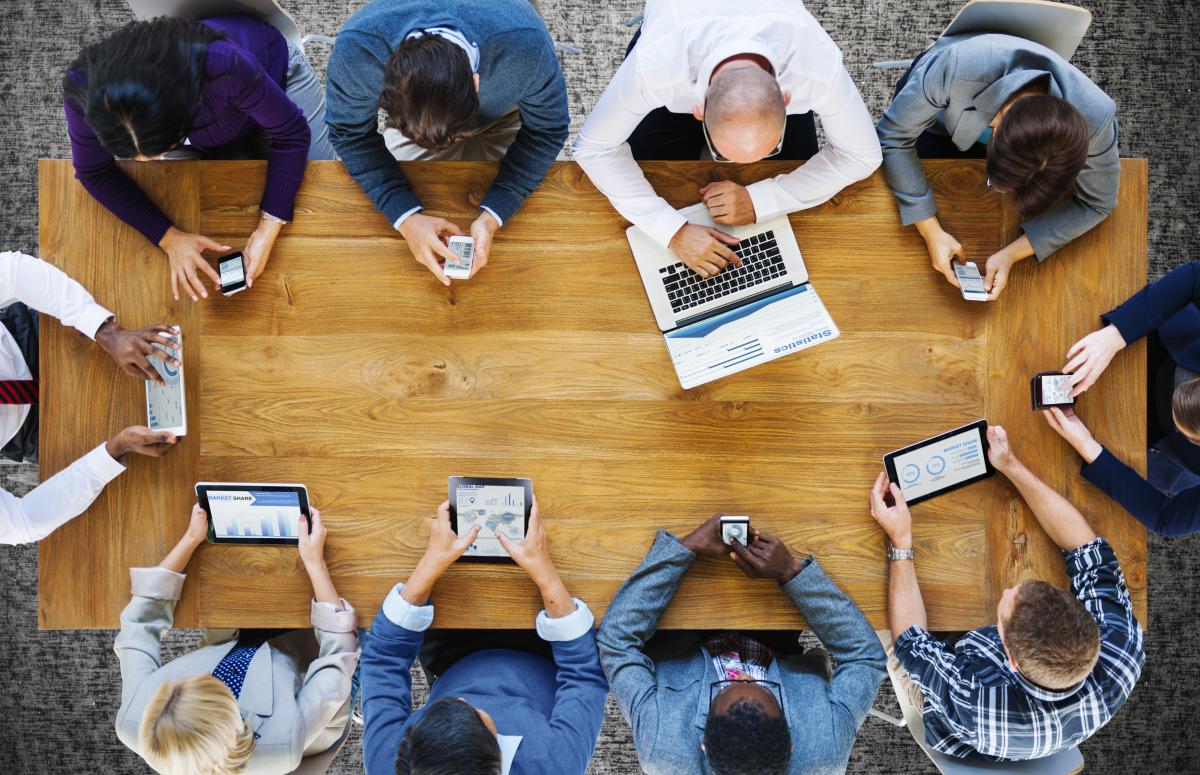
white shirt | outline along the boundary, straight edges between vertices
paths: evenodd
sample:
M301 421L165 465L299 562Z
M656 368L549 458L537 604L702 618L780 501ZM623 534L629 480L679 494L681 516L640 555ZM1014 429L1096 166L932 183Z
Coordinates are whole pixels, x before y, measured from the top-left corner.
M0 489L0 544L17 544L38 541L88 508L107 483L126 469L109 455L102 444L21 498ZM100 306L81 285L53 266L39 259L17 252L2 252L0 256L0 306L19 301L36 310L53 316L91 338L112 313ZM0 325L0 380L28 380L32 376L18 345L6 328ZM30 406L0 405L0 446L7 443L21 428L30 410Z
M598 101L573 145L574 158L620 214L665 246L687 220L655 193L633 158L627 140L647 113L662 106L675 113L691 113L694 106L703 103L713 70L723 61L738 54L758 54L770 62L782 89L791 93L787 114L802 114L812 110L820 119L828 142L815 156L793 172L747 186L758 220L817 206L848 185L869 176L881 164L882 154L872 120L857 88L844 68L841 51L799 0L648 0L639 40Z

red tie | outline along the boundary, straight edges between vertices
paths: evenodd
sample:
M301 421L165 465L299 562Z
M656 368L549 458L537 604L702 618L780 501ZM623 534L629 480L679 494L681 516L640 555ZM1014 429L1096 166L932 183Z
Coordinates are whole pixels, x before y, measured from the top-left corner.
M37 382L33 380L0 380L0 405L29 405L36 404L38 400L38 389Z

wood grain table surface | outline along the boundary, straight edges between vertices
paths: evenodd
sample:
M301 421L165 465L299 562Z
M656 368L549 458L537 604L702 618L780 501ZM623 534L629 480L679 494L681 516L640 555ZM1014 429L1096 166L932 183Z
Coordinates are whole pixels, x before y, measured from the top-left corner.
M474 280L443 287L422 267L337 162L310 162L295 212L255 288L230 298L172 301L166 256L96 203L74 179L70 161L40 162L41 254L86 287L128 327L178 322L184 333L189 434L162 460L135 458L86 513L40 543L39 625L43 628L115 627L129 593L128 567L156 564L185 530L196 481L304 481L330 529L326 558L339 590L367 625L393 584L406 578L424 548L430 518L451 474L532 477L562 576L599 617L662 527L680 535L714 512L749 514L757 528L780 534L796 552L811 552L879 629L886 628L886 568L882 534L868 513L868 492L885 452L982 417L1007 428L1017 454L1040 476L1075 503L1116 548L1143 623L1146 615L1146 541L1144 528L1080 476L1077 455L1029 408L1029 377L1062 366L1067 348L1146 281L1147 164L1124 160L1119 206L1107 221L1044 263L1020 263L998 302L969 303L934 270L916 230L902 227L881 173L790 219L813 283L842 332L839 339L693 390L680 389L625 241L626 224L574 163L559 163L500 234L489 264ZM933 630L961 630L992 623L1000 591L1021 579L1046 578L1065 585L1062 559L1013 488L1001 475L913 507L917 569ZM47 478L125 425L145 423L144 388L84 337L46 320L41 334L41 474ZM177 626L308 626L309 584L294 547L204 546L196 553L176 616ZM163 162L125 167L181 228L240 246L256 224L264 162ZM695 563L662 620L662 627L794 629L803 622L772 582L747 580L731 562L705 559ZM458 563L436 585L436 627L531 627L541 600L517 567ZM1018 233L1018 217L987 189L982 161L926 162L945 225L979 264ZM1077 409L1116 455L1145 471L1145 350L1141 341L1120 354ZM493 164L436 162L403 166L429 211L468 225L496 169ZM675 207L697 202L697 185L727 177L745 184L792 168L784 161L741 167L700 162L643 164L654 187Z

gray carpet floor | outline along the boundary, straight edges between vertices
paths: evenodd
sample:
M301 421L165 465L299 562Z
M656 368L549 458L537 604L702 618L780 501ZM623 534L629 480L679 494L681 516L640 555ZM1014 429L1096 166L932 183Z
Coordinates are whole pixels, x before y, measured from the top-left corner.
M1085 3L1096 19L1074 62L1118 101L1122 155L1150 158L1150 274L1154 277L1196 256L1200 181L1195 129L1200 113L1194 81L1200 69L1200 5L1190 0L1111 0ZM111 632L38 632L37 623L36 547L0 547L0 677L9 688L0 693L0 773L126 773L149 771L117 741L111 728L120 689ZM0 0L0 249L37 253L37 159L70 157L61 108L60 77L83 44L104 35L131 18L124 0ZM1192 708L1200 657L1193 641L1200 631L1200 537L1166 540L1151 537L1149 550L1150 614L1147 666L1138 689L1114 721L1083 746L1088 773L1200 773ZM815 0L807 5L842 47L847 65L875 116L885 107L898 72L872 69L871 61L912 56L939 32L962 4L956 0ZM562 58L571 95L572 133L578 128L618 64L632 31L622 22L642 10L639 0L540 0L555 38L580 47L583 53ZM905 731L868 718L850 760L850 773L921 773L934 771ZM591 771L597 775L624 775L638 772L629 732L611 703ZM282 0L307 32L331 33L366 0ZM0 485L21 495L36 483L37 471L28 466L1 466ZM361 773L361 752L357 730L331 772ZM192 647L199 635L185 630L167 636L168 658ZM317 44L309 53L322 73L328 51ZM894 701L882 692L877 706L895 711Z

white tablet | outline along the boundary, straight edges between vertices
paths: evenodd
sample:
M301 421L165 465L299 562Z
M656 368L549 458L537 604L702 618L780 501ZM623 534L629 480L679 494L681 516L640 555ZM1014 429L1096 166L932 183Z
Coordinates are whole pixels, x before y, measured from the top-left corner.
M150 380L146 381L147 426L153 431L168 431L178 436L184 436L187 432L183 359L183 351L180 326L175 326L173 337L179 346L177 357L180 365L176 366L157 358L147 359L166 383L162 385ZM155 343L154 347L167 351L165 346Z

